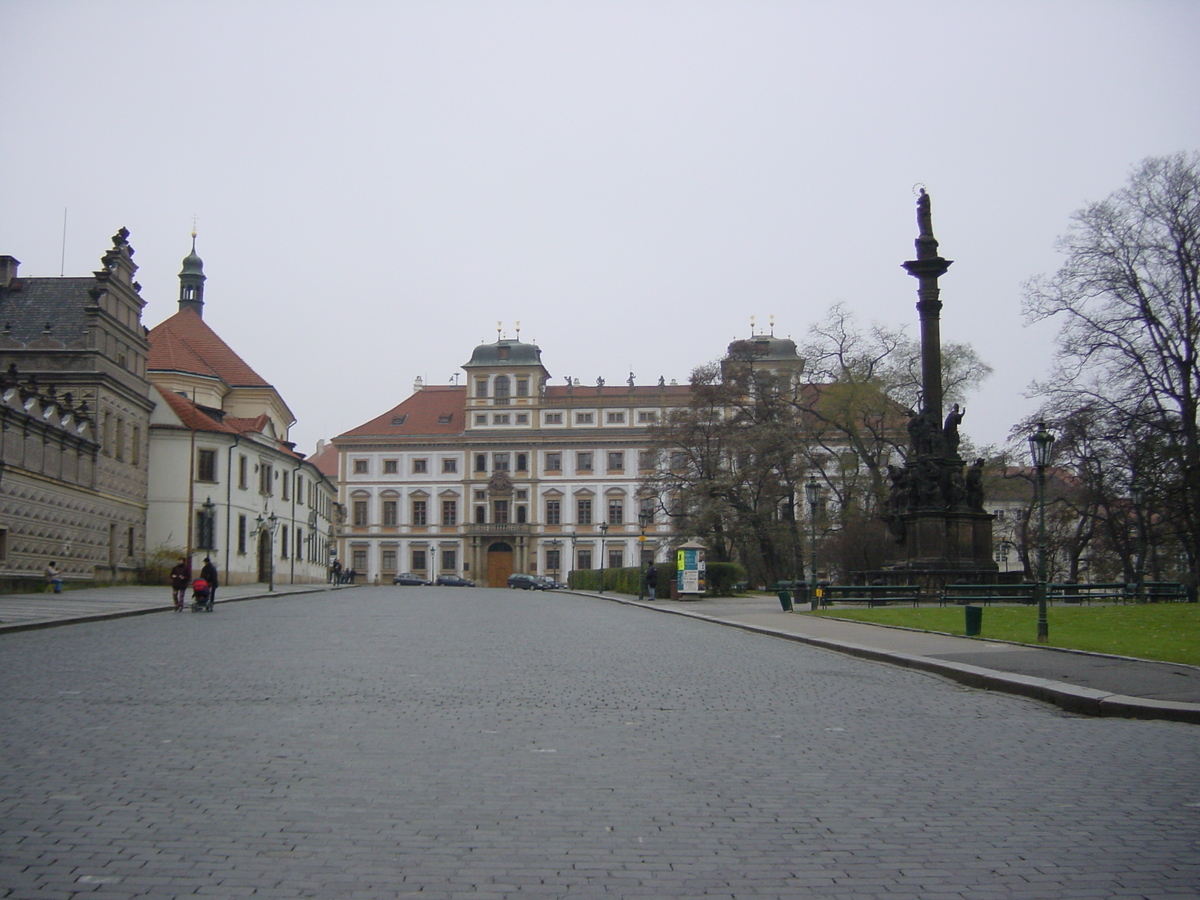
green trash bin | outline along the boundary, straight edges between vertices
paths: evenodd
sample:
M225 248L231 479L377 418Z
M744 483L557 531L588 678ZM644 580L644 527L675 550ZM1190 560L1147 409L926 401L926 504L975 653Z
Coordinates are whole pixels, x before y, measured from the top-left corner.
M777 595L783 611L788 612L793 610L791 594L788 590L779 590Z
M968 605L964 607L965 615L965 634L968 636L980 636L982 628L982 619L983 607Z

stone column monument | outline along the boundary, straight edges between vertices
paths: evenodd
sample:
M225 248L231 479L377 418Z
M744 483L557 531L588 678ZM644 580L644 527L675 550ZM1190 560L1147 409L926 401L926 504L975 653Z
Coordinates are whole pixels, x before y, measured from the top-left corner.
M903 466L890 466L891 492L888 512L882 517L895 539L891 560L884 573L887 581L917 583L933 588L949 583L989 582L996 580L998 568L992 554L992 516L983 510L982 460L977 460L968 467L959 454L959 427L966 413L956 403L944 417L941 361L939 280L952 263L938 255L938 243L933 234L930 197L922 188L917 205L918 236L915 243L918 257L902 265L919 282L917 307L921 321L922 391L919 411L910 411L909 430L910 448Z

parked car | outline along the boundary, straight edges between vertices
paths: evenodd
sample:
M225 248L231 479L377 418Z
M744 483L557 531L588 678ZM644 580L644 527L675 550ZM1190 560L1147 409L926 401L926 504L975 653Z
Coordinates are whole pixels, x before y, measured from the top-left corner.
M393 581L393 585L412 586L426 586L431 584L430 581L412 573L400 573L394 576Z
M533 575L518 573L513 573L507 580L507 586L512 589L533 590L549 590L549 584L543 579Z
M476 583L456 575L440 575L436 580L435 584L439 586L468 587L474 587Z
M541 580L545 582L547 586L546 589L551 590L560 590L569 588L569 585L560 581L548 578L542 578Z

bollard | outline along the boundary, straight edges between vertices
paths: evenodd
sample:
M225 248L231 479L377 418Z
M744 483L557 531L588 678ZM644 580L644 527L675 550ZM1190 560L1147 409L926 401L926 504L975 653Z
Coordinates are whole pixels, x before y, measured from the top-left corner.
M793 610L791 595L789 591L785 590L780 590L777 595L783 611L788 612Z
M965 615L965 632L966 636L980 636L982 628L982 619L983 607L968 605L964 607Z

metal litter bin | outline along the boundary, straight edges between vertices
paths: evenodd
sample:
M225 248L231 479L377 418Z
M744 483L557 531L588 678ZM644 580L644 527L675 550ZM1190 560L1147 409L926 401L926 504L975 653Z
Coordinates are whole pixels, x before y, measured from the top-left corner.
M982 628L982 621L983 607L968 605L964 607L965 615L965 634L968 636L980 636Z
M777 595L783 611L788 612L793 611L792 599L790 591L786 590L778 590Z

